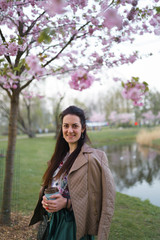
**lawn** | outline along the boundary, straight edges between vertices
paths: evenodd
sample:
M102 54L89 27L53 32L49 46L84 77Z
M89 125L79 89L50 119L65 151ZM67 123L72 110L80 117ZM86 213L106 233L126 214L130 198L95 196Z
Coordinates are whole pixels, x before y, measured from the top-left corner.
M105 128L100 131L89 131L89 136L91 140L91 141L95 147L99 147L100 146L114 144L116 143L121 144L128 143L128 141L133 142L131 141L135 141L137 133L142 129L138 127L139 128L128 128L124 129L120 128L119 129L111 128Z
M159 240L160 238L160 227L159 229L160 221L160 207L152 206L154 205L150 204L148 200L144 201L142 201L138 198L128 196L123 194L117 193L116 195L116 199L115 212L111 226L111 228L109 240Z
M30 215L34 208L38 198L38 193L40 188L42 176L47 165L47 162L51 156L55 145L55 141L52 136L46 137L39 137L32 139L21 139L17 140L16 156L15 163L15 172L13 194L13 210L17 207L24 215ZM152 205L147 201L141 201L140 199L117 193L116 200L115 212L111 228L110 236L109 240L139 240L160 239L160 208ZM102 131L90 131L89 134L91 140L94 146L98 146L115 143L122 143L135 140L136 134L140 130L135 128L133 129L106 129ZM0 157L0 169L2 173L2 168L4 171L4 158ZM7 142L0 141L0 149L5 149ZM1 181L0 185L2 186L2 174L1 175Z

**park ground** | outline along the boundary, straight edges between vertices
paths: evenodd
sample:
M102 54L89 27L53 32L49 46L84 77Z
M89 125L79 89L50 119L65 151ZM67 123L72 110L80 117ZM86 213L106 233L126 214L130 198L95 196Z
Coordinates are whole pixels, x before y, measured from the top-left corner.
M36 239L36 226L28 227L29 221L33 212L34 207L36 203L41 179L42 174L46 167L46 163L53 150L55 142L52 136L47 136L31 139L24 138L17 141L17 152L20 157L14 162L18 165L20 162L20 170L21 174L19 176L20 188L18 212L12 214L12 222L11 226L0 226L0 239L5 240L22 239L31 240ZM160 207L154 206L147 200L143 201L137 198L128 196L123 194L117 193L116 196L115 212L112 223L109 240L160 240ZM99 147L105 144L121 143L125 143L129 141L135 141L137 134L141 129L136 128L132 129L107 129L100 131L95 131L88 133L95 147ZM0 145L1 149L6 147L6 141L1 141ZM156 142L155 146L159 146L159 138Z

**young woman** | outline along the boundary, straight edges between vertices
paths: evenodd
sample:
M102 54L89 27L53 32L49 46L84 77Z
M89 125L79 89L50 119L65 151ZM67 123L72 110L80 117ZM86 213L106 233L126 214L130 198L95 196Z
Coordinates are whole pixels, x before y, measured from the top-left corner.
M108 161L104 152L100 150L92 148L85 142L89 140L86 131L86 120L83 110L75 106L70 106L60 114L61 122L61 127L54 153L43 176L43 186L40 192L39 200L30 223L30 226L43 219L43 215L47 213L51 218L48 237L47 240L77 240L94 239L94 235L98 235L97 240L105 240L108 238L112 216L113 216L114 210L115 189L112 175L108 166ZM59 190L59 193L53 195L49 201L44 194L44 190L49 186L57 186Z

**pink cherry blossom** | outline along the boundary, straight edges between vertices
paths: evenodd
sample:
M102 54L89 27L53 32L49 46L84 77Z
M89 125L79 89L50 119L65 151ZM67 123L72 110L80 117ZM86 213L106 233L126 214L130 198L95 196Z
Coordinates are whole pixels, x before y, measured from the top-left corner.
M117 82L122 80L121 79L117 77L115 77L114 76L113 81Z
M132 120L134 120L134 115L131 113L120 113L122 114L118 114L118 120L122 123L126 123Z
M19 86L17 85L18 83L19 78L15 76L11 73L10 72L4 77L0 77L0 82L3 86L3 88L8 89L15 89Z
M132 99L133 101L137 101L141 100L142 93L140 88L139 90L137 87L132 87L134 88L130 88L127 93L127 95L128 99Z
M124 88L122 92L122 96L127 99L131 99L132 100L134 105L137 106L142 106L143 104L142 102L143 98L142 98L146 93L148 90L148 84L143 82L144 83L139 83L139 78L136 78L132 77L131 81L129 81L126 83L125 84L123 83Z
M7 49L5 45L0 42L0 56L8 54L7 53Z
M31 69L37 69L39 66L39 61L38 57L32 54L32 55L27 56L26 58L26 62Z
M116 111L112 111L108 118L111 123L126 123L130 121L133 121L134 119L134 114L130 113L117 113Z
M65 5L63 0L47 0L46 2L45 0L44 7L44 8L48 14L52 17L57 14L61 14L65 11L64 10Z
M157 24L157 20L154 18L153 18L149 21L150 25L151 25L155 27Z
M23 92L22 93L22 94L25 99L30 99L34 97L32 96L34 96L32 91L28 92L29 91L25 91Z
M41 99L45 97L43 96L38 93L34 93L33 91L28 91L26 90L22 92L23 97L27 99L32 99L34 97L39 97L37 98Z
M122 96L127 99L131 99L132 100L134 105L137 106L141 106L142 102L139 101L142 101L142 96L143 94L140 89L135 88L137 87L133 87L129 89L124 89L122 92Z
M10 84L6 83L4 83L3 86L3 88L8 89L12 88L11 87Z
M101 4L101 12L105 12L107 10L108 6L108 0L103 0Z
M149 111L148 111L144 113L142 113L142 116L147 120L154 120L156 117L150 109Z
M127 17L129 21L130 21L134 19L136 15L136 11L138 11L134 8L136 7L132 7L132 8L128 14Z
M80 9L82 9L87 6L88 2L88 0L72 0L71 3L72 8L75 9L76 6L79 6Z
M112 111L109 116L108 118L111 122L115 123L117 121L118 117L117 112L116 111Z
M137 60L137 56L135 55L131 55L128 60L129 60L130 63L133 63Z
M13 84L12 87L13 89L17 89L18 86L15 84Z
M160 26L158 29L157 27L154 31L155 35L158 35L159 37L160 33Z
M8 52L11 56L15 56L17 54L18 48L18 47L15 42L11 42L13 43L9 43L8 46Z
M39 63L39 59L38 57L34 55L31 55L26 57L26 62L29 68L30 68L29 73L34 76L41 76L45 73L45 69L41 67L41 65Z
M71 80L69 82L70 87L76 90L82 91L83 90L91 86L95 79L94 77L87 72L87 70L80 68L78 70L74 72L71 76Z
M121 29L122 27L122 21L123 19L121 15L119 15L116 9L107 9L109 10L105 10L107 11L103 13L104 19L103 25L109 29L109 30L114 27L118 27L118 29Z
M97 111L93 111L89 119L90 121L95 122L104 122L106 117L105 118L105 113L97 113Z
M94 30L91 26L89 26L89 30L88 30L91 36L93 34Z
M43 99L45 97L43 95L37 94L36 93L36 97L40 98L38 99Z

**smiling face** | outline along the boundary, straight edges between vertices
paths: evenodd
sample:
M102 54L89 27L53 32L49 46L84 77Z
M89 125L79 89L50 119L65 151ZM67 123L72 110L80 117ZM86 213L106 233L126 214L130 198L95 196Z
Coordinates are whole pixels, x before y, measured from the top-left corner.
M73 115L69 114L65 116L64 116L62 124L62 129L63 137L69 145L71 151L74 151L76 149L78 142L79 138L80 139L82 132L84 132L84 128L83 130L82 127L80 119L77 115Z

